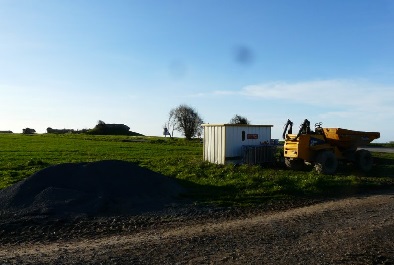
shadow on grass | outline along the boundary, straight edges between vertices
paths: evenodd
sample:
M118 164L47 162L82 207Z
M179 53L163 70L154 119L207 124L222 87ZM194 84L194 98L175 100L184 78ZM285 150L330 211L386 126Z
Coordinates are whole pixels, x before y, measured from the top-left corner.
M386 155L388 156L382 156L374 157L374 162L375 166L371 173L379 177L389 177L394 178L394 159L390 158L390 156Z
M198 184L194 182L179 179L177 180L182 186L186 188L187 192L183 197L192 201L197 204L205 205L230 206L257 206L268 202L288 200L291 199L303 199L320 198L326 195L334 196L338 191L341 195L345 191L355 193L349 188L345 190L340 184L333 185L328 181L318 183L317 187L313 187L313 191L306 189L302 189L296 181L289 178L279 178L272 186L268 186L266 190L260 189L252 189L248 190L243 188L237 187L237 185L229 184L221 186L207 185Z
M271 171L269 179L265 176L259 176L244 178L249 184L243 184L241 179L238 183L231 182L223 183L219 186L213 185L198 184L189 180L178 180L183 186L187 187L189 192L186 196L198 203L206 204L231 205L258 205L273 201L280 201L292 199L299 200L304 200L330 198L352 196L360 194L394 187L394 167L393 158L389 157L378 157L374 158L375 164L373 170L367 173L363 173L357 170L353 165L343 164L340 166L336 175L321 175L317 173L310 167L302 171L295 171L283 168L277 165L271 166L265 166L261 170L266 172ZM246 171L241 174L248 174ZM221 166L220 168L225 168L225 166ZM257 174L264 174L260 172Z
M178 179L177 180L178 183L188 191L181 197L192 200L195 204L211 204L230 205L234 204L234 198L230 200L230 197L237 193L238 189L232 185L221 186L207 185L202 185L188 180Z
M238 188L234 185L217 186L197 184L186 180L178 180L181 185L187 189L187 193L182 196L186 199L191 200L196 204L205 205L228 206L256 206L268 203L293 200L308 200L328 198L340 198L350 196L358 195L372 191L376 191L394 187L394 183L390 184L384 185L371 181L366 181L355 184L345 179L341 181L333 181L329 179L320 178L311 189L303 189L298 186L296 182L290 180L284 181L279 181L280 185L280 189L274 191L262 192L253 192L249 193L244 190Z

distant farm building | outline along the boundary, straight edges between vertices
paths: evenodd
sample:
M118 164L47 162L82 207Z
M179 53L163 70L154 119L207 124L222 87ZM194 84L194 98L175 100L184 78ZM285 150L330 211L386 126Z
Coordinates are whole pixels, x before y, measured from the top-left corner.
M126 126L128 125L122 124L105 124L105 127L111 130L114 130L128 132L130 129L130 127Z
M35 134L36 133L35 129L30 128L26 128L22 130L23 134Z
M75 131L72 129L54 129L50 127L47 128L47 133L59 134L72 133Z
M92 129L88 131L89 134L104 135L119 135L140 136L144 136L141 134L130 131L130 127L124 124L107 124L101 121L99 121L99 123Z

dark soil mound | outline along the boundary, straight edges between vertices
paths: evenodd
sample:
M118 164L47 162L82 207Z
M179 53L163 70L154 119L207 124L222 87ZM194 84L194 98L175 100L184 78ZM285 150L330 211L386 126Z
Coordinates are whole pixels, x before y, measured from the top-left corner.
M118 214L138 214L144 212L163 209L167 205L176 202L180 194L185 191L175 180L129 162L113 160L97 162L72 164L72 163L55 165L40 171L25 180L5 189L0 191L0 216L49 215L59 217L71 217L84 215L91 216Z

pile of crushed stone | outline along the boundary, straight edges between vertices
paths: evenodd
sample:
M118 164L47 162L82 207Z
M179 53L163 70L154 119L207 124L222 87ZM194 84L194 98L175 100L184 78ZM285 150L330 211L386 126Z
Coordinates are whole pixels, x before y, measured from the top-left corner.
M103 161L87 163L69 163L52 166L44 169L16 184L0 191L0 217L15 216L27 216L37 215L54 216L62 218L81 216L101 216L117 214L136 214L163 209L167 206L178 202L181 194L185 192L184 188L178 184L175 180L132 163L118 160Z

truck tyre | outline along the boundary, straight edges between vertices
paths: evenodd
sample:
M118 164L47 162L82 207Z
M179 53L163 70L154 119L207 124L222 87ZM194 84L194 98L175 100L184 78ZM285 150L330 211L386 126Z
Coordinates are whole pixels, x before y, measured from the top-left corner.
M356 165L361 171L366 172L371 170L373 165L373 161L371 153L367 150L363 149L359 150L357 150L356 153L355 158L356 156Z
M334 174L336 172L338 165L338 161L335 155L332 151L324 150L326 151L322 151L317 155L315 163L315 168L317 172L328 175Z
M286 167L291 169L294 170L301 170L303 169L305 165L303 160L301 159L293 159L285 158L285 163Z

